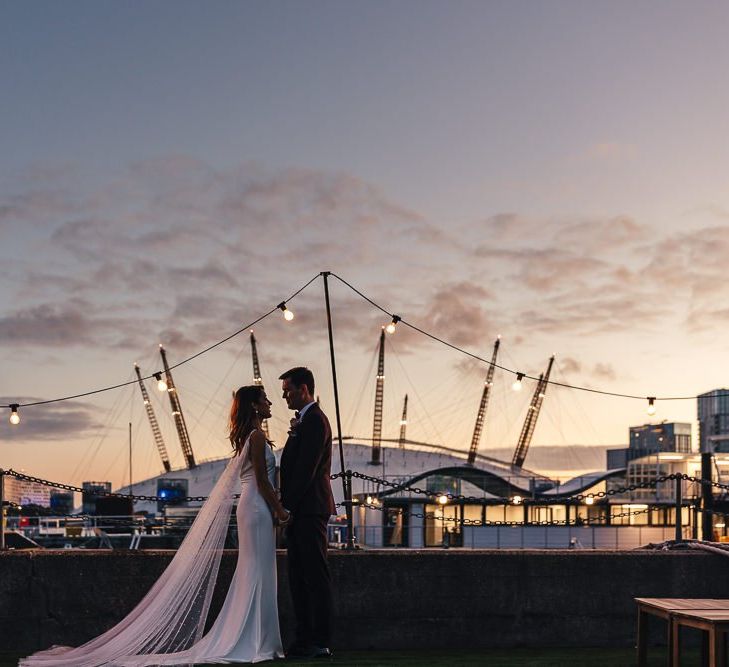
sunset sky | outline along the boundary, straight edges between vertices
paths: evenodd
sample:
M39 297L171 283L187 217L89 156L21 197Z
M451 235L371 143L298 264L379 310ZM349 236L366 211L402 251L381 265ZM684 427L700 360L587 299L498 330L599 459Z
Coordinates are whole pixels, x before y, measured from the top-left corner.
M172 364L245 327L323 270L335 271L388 310L456 345L488 358L496 335L502 335L501 365L535 375L557 354L553 380L640 396L685 396L729 385L729 88L725 83L729 60L729 5L713 2L418 2L4 2L0 8L0 405L44 400L132 380L135 360L146 374L160 369L157 345L165 344ZM0 422L0 465L75 484L87 479L111 480L116 487L128 478L127 423L133 423L135 479L161 471L137 386L77 400L21 409L22 424L11 428L6 407ZM388 339L384 436L396 438L404 393L410 396L409 438L468 449L486 367L402 327ZM290 365L306 364L316 372L323 407L335 421L321 279L289 304L297 319L287 324L278 312L256 327L264 381L274 403L273 438L281 444L288 416L276 377ZM553 466L589 467L579 446L626 444L628 426L647 422L646 402L604 397L562 388L549 388L533 448L556 446ZM231 390L252 380L248 336L242 335L174 372L198 460L226 454L225 421ZM371 435L377 339L388 319L335 280L331 282L345 435ZM512 393L513 378L498 370L481 451L507 453L515 446L533 385ZM149 384L174 465L183 463L167 407ZM696 401L659 402L656 418L695 422Z

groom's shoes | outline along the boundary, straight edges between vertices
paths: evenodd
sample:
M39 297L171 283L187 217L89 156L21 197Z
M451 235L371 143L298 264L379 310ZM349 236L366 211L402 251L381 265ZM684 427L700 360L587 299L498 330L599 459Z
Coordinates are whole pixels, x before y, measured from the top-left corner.
M286 657L289 659L297 659L302 660L324 658L332 658L333 655L329 648L306 644L293 644L286 653Z

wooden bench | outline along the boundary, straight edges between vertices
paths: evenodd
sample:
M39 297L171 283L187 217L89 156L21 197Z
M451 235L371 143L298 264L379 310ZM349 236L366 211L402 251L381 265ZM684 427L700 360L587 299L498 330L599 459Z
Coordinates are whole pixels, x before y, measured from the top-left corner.
M667 631L668 667L674 667L679 664L680 655L678 649L678 633L674 627L674 620L679 614L711 612L725 613L729 614L729 599L691 599L669 598L635 598L638 608L637 644L638 662L638 667L646 667L647 663L648 629L648 616L653 615L667 620ZM718 635L723 645L723 631L714 632ZM680 621L679 626L689 624ZM710 663L719 665L723 667L723 663Z

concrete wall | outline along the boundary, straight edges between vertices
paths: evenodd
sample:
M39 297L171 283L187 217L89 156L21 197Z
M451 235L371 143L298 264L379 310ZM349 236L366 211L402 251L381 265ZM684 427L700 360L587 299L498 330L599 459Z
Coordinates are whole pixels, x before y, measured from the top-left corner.
M661 552L410 550L333 552L330 559L335 587L336 631L333 646L340 648L410 648L543 646L633 646L636 610L632 597L729 597L729 561L724 557L698 552ZM115 624L139 601L171 559L170 551L44 551L0 552L0 651L29 651L55 644L78 645ZM278 553L280 610L285 641L291 635L292 623L284 554ZM235 563L235 552L225 552L214 610L218 609Z

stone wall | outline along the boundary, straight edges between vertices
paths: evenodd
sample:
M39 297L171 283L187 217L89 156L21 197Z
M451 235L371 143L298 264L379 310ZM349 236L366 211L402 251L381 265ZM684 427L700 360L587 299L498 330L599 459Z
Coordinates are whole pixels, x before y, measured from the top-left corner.
M353 552L332 552L330 559L335 589L336 628L333 646L340 648L418 648L544 646L632 646L636 619L633 597L729 597L729 560L701 552L503 551L441 550L374 550ZM10 551L0 553L0 651L30 652L53 644L77 645L107 629L132 609L170 561L173 553L168 551ZM280 611L285 644L293 628L287 585L285 553L278 553ZM235 551L225 554L213 610L218 610L235 564Z

